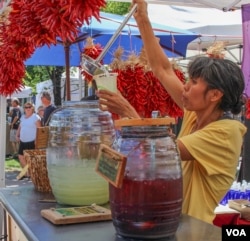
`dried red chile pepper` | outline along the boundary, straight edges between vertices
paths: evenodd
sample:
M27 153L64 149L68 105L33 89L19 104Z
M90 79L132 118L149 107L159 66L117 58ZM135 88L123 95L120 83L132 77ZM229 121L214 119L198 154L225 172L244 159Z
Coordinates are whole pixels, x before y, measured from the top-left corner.
M106 2L105 0L29 0L12 0L10 4L12 8L8 16L8 21L2 22L0 24L0 64L0 94L7 96L20 89L23 84L22 79L25 74L25 68L24 61L31 57L36 48L45 45L57 44L57 38L60 38L64 42L70 41L73 42L76 38L78 34L78 28L84 23L89 23L89 19L93 16L99 20L99 16L100 8L105 6Z
M88 56L93 59L95 59L99 56L103 49L101 45L99 44L93 44L93 42L91 38L90 38L85 42L87 42L83 50L82 51L82 55L84 55ZM87 81L89 83L93 80L93 76L88 74L86 71L82 70L81 73L84 77L85 81ZM101 61L100 63L102 64L103 62Z
M117 83L118 89L121 93L130 103L142 117L149 118L153 110L158 110L162 116L181 117L183 116L183 112L176 104L165 89L161 84L159 80L155 77L152 71L145 71L144 66L137 64L130 66L126 66L126 68L119 69L115 69L114 72L118 72ZM180 81L184 83L185 81L185 77L181 70L177 69L174 69L175 72Z

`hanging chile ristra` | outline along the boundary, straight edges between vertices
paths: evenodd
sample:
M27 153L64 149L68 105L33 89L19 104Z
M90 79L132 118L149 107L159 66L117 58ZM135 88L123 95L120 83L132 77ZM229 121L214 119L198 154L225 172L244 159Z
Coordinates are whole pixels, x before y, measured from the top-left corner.
M114 54L114 59L110 66L113 72L118 72L117 81L117 87L120 92L129 102L136 110L140 116L146 118L150 118L152 111L158 110L161 116L170 116L176 118L183 116L183 111L179 107L173 100L157 78L155 76L148 65L144 49L143 48L139 56L132 54L124 61L122 57L123 53L123 48L118 48ZM179 80L183 83L185 82L185 76L181 69L173 61L173 68Z
M85 45L82 51L82 55L85 55L93 59L96 59L101 53L103 49L103 48L99 43L95 44L94 45L93 40L90 36L89 38L87 38ZM81 73L84 77L85 81L87 81L89 83L93 80L93 76L88 74L86 71L82 70ZM103 62L101 61L100 63L102 64Z
M57 38L60 38L64 42L73 42L77 37L79 29L84 23L89 24L89 20L92 16L99 20L99 14L101 7L105 7L106 1L104 0L28 0L12 0L10 4L10 11L7 18L0 22L0 94L7 96L20 89L23 84L22 79L25 74L25 68L24 61L31 57L36 48L45 45L45 44L49 46L57 43Z
M118 73L117 82L117 88L121 93L137 111L141 117L150 118L152 111L157 110L160 112L161 116L165 116L167 115L175 118L183 116L183 111L177 106L163 86L161 84L159 80L154 76L153 72L149 70L145 70L144 66L137 64L134 66L128 66L125 68L112 70ZM185 77L181 70L175 68L174 70L181 82L185 83Z

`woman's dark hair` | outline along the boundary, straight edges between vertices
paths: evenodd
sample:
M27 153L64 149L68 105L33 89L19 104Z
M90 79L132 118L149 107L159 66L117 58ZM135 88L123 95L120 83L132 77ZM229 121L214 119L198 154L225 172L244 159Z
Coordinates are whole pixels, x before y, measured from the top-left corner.
M229 111L233 114L239 114L241 111L244 104L244 98L243 93L245 86L244 77L242 72L239 66L231 61L226 59L220 59L205 57L199 57L192 61L189 65L188 73L190 78L195 79L201 77L208 85L208 89L218 89L223 92L223 96L219 106L219 108L226 112Z

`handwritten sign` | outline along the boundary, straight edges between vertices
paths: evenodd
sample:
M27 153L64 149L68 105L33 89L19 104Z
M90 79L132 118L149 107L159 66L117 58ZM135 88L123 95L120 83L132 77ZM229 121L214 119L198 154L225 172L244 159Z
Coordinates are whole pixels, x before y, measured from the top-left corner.
M90 206L76 207L55 208L45 209L41 210L41 215L48 220L54 224L58 225L65 224L79 223L88 222L92 222L106 220L111 220L111 211L108 209L94 204Z
M121 188L126 165L127 157L116 151L104 144L101 144L100 147L97 159L96 170L96 172L106 179L108 181L113 185L119 188Z

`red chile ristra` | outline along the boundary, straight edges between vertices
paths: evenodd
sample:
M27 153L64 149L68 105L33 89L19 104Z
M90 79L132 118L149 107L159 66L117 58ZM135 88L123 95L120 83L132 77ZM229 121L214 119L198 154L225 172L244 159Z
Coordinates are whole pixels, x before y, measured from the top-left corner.
M142 117L149 118L153 110L159 110L162 116L167 115L173 117L182 117L183 113L181 109L177 106L168 93L161 84L159 80L155 77L152 71L146 71L142 65L137 65L133 66L128 66L124 69L118 69L113 71L118 72L118 79L117 86L118 84L118 89L121 93L130 103ZM184 83L185 77L181 70L175 68L174 70L180 81Z
M89 23L89 19L93 16L99 20L99 16L100 8L105 6L106 2L105 0L41 0L32 0L28 1L22 0L12 0L10 5L12 9L8 16L8 21L0 22L0 77L1 81L0 88L0 94L7 96L8 95L21 88L23 84L22 80L25 75L25 67L24 62L32 55L36 48L45 45L56 44L58 36L64 43L74 41L78 33L78 28L84 23Z

